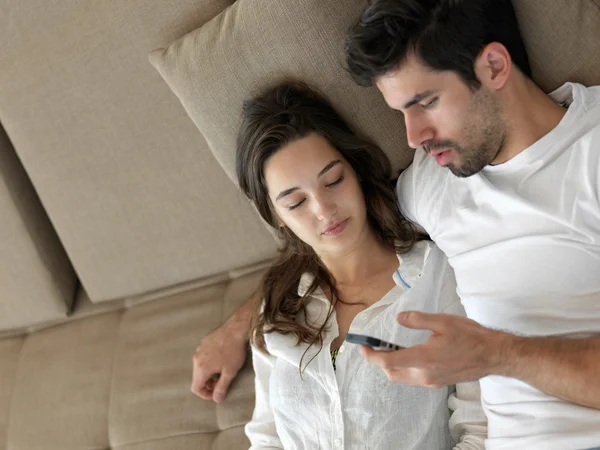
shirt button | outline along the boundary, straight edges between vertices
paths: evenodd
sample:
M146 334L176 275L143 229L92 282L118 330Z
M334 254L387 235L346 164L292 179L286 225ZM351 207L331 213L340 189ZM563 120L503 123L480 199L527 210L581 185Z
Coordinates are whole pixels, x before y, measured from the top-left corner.
M341 446L342 442L340 438L334 440L334 445L337 447Z

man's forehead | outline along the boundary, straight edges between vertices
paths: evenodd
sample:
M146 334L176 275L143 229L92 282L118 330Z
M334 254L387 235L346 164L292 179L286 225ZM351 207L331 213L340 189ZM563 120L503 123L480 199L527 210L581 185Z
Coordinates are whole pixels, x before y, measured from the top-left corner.
M448 88L452 73L447 71L439 71L432 69L413 59L406 61L393 71L378 77L375 84L381 92L389 106L395 109L402 109L408 104L415 101L419 101L425 98Z
M396 109L402 109L411 106L410 103L418 102L438 92L444 87L441 81L434 78L415 77L414 79L404 76L399 72L394 75L388 75L381 77L376 81L376 85L384 97L389 106Z

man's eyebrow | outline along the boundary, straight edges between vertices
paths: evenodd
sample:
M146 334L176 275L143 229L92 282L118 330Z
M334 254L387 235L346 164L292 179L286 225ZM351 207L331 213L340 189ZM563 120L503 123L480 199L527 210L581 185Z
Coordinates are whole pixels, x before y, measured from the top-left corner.
M418 103L424 99L438 92L438 91L429 90L429 91L422 92L415 95L411 100L404 104L403 109L407 109Z
M342 160L334 160L325 166L319 173L317 177L319 178L322 176L332 168L338 164L342 164ZM280 192L277 197L275 201L279 201L282 198L286 196L291 194L299 189L299 187L293 187L291 188L290 188Z

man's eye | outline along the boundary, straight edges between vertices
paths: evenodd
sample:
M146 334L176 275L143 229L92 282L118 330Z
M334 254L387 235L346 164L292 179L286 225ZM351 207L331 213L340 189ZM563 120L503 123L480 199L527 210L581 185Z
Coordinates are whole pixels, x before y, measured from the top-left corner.
M422 105L423 108L429 108L436 105L439 99L439 97L434 97L427 103Z
M300 202L293 205L287 207L288 210L291 211L297 208L303 204L305 200L300 201Z
M341 183L344 179L343 175L342 177L341 175L338 179L333 182L326 185L328 187L333 187Z

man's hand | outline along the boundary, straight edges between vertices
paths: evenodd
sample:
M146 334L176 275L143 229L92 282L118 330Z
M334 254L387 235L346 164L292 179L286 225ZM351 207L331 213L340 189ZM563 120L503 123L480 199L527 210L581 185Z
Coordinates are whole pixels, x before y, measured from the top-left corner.
M224 400L231 383L245 362L247 351L247 340L244 335L239 333L238 330L233 330L229 324L225 324L202 339L193 358L193 376L191 391L202 398L220 403Z
M442 314L429 314L418 312L405 312L398 315L398 322L405 327L432 331L432 335L425 344L392 352L379 352L363 346L360 351L367 360L381 368L392 382L434 388L461 382L474 381L489 375L498 375L518 379L552 396L588 407L600 409L600 342L598 334L583 338L572 338L560 336L523 337L486 328L467 318Z
M461 382L474 381L496 372L501 356L504 341L511 335L483 327L472 320L457 316L444 314L429 314L418 312L403 312L398 317L398 322L406 328L429 330L433 333L425 344L391 352L376 351L364 346L360 349L363 356L371 363L383 369L389 380L395 383L436 388Z

